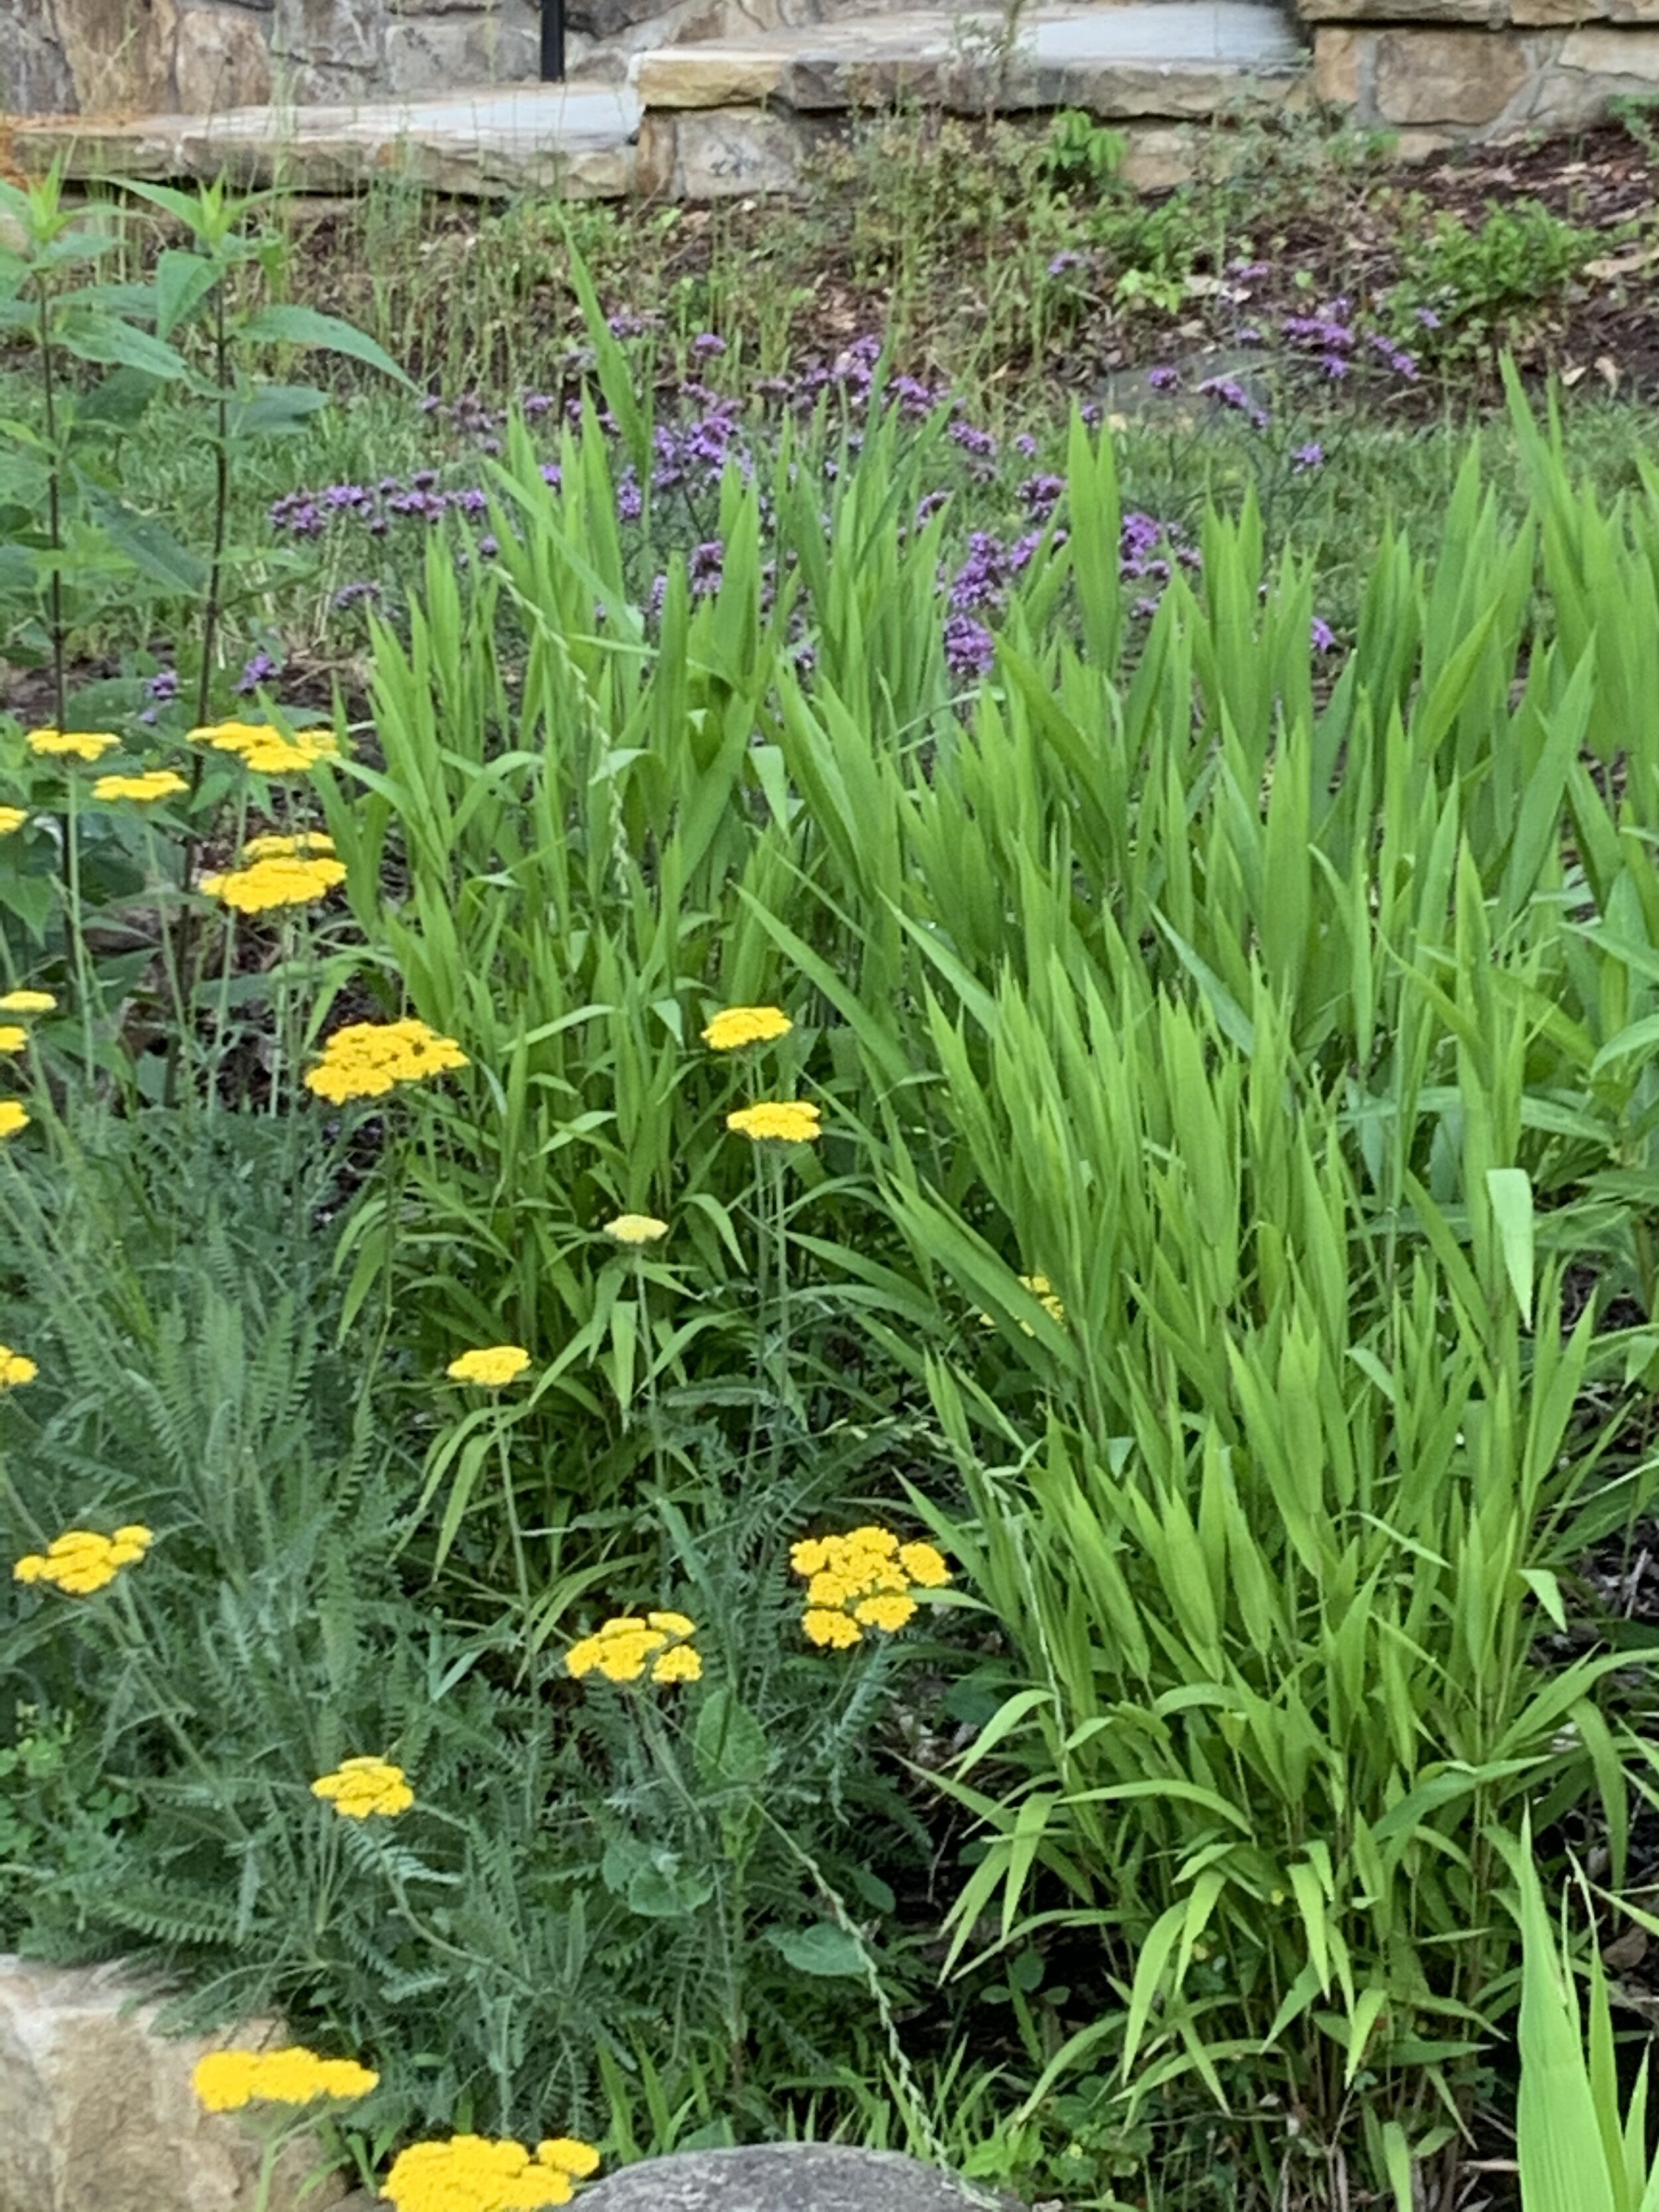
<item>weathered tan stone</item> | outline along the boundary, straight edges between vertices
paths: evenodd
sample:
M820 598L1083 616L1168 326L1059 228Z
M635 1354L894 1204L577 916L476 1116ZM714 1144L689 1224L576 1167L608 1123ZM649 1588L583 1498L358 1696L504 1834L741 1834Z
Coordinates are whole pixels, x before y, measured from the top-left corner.
M1559 69L1619 81L1609 87L1615 91L1621 88L1624 80L1643 87L1659 82L1659 29L1609 27L1574 30L1563 42L1556 64Z
M1388 125L1459 125L1479 126L1495 121L1526 82L1530 72L1530 58L1521 37L1512 33L1467 29L1444 30L1389 29L1377 35L1375 67L1375 97L1379 118Z
M383 82L387 13L386 0L276 0L270 48L285 94L297 103L317 104L363 95Z
M260 17L241 9L185 8L179 17L175 70L179 106L188 112L216 113L232 107L260 104L270 100L272 82L270 54Z
M394 95L410 95L471 84L480 88L537 80L539 75L539 23L529 7L520 0L518 5L480 14L395 20L386 33L386 80Z
M629 73L633 89L645 109L697 109L762 103L776 95L781 84L787 58L775 48L722 44L705 55L690 47L643 52L636 58Z
M246 2212L252 2203L258 2150L255 2135L234 2116L207 2114L190 2087L191 2068L204 2051L228 2040L254 2046L274 2034L269 2023L251 2025L234 2038L169 2039L153 2033L143 1989L118 1967L57 1970L0 1954L0 2212ZM279 2167L271 2212L296 2212L306 2182L319 2163L315 2147L297 2146ZM344 2185L328 2178L304 2198L307 2212L337 2204Z
M173 103L173 67L176 20L175 0L57 0L54 16L58 38L81 111L126 111L142 114L167 110Z
M33 21L13 9L0 12L0 114L21 114L69 112L75 105L75 89L68 64L48 15L38 11Z
M1510 0L1510 19L1517 27L1574 27L1583 24L1599 22L1659 25L1659 0Z
M1297 0L1297 13L1304 22L1357 21L1385 24L1399 22L1450 26L1468 24L1499 27L1508 20L1508 0Z
M677 198L696 200L787 194L798 191L809 137L793 119L750 106L710 111L683 111L678 117L673 183Z
M1316 99L1333 106L1354 106L1361 99L1361 64L1368 45L1366 34L1352 28L1321 28L1315 33L1313 83Z

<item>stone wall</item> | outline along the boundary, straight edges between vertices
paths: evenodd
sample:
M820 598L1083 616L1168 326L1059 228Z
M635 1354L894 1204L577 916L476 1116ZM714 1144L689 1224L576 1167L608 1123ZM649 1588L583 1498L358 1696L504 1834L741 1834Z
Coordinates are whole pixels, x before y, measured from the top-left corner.
M539 76L539 0L0 0L0 115L214 113L276 100L322 105L528 82ZM621 80L634 52L678 40L739 35L853 12L878 12L898 0L566 0L568 69Z
M1659 95L1659 0L1298 0L1299 14L1313 32L1316 95L1348 110L1361 125L1398 131L1407 153L1425 152L1466 137L1495 139L1582 127L1605 117L1610 99Z

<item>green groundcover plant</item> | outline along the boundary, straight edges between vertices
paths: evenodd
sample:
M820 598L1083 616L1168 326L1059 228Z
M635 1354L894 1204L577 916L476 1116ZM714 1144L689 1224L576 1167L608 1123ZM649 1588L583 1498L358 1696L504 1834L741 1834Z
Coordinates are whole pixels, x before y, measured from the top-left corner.
M702 2131L851 2127L1105 2204L1149 2170L1175 2203L1329 2203L1361 2187L1449 2207L1526 1999L1512 1890L1528 1820L1552 1855L1595 1833L1618 1892L1653 1776L1646 1651L1593 1617L1580 1569L1652 1502L1643 1414L1659 1354L1651 1212L1659 833L1659 477L1607 506L1515 398L1531 509L1508 525L1472 460L1427 553L1387 537L1340 663L1318 666L1309 565L1269 556L1255 503L1204 520L1200 565L1131 621L1112 444L1073 419L1062 495L1006 592L982 674L946 651L943 532L878 375L861 423L821 412L718 486L719 578L672 550L653 607L617 532L618 477L649 473L653 406L591 301L593 390L551 473L522 422L489 471L488 562L434 545L405 623L371 620L369 708L78 732L70 695L51 730L0 739L19 817L0 845L7 913L0 1195L7 1231L0 1456L20 1574L5 1623L17 1850L0 1897L32 1944L65 1955L138 1942L189 1978L198 2008L289 2008L381 2074L360 2139L372 2149L432 2125L583 2129L618 2153Z

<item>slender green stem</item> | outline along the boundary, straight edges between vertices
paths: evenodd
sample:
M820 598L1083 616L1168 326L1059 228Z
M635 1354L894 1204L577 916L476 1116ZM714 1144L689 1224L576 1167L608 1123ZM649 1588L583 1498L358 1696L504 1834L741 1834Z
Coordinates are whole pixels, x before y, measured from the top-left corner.
M49 545L52 561L49 587L49 626L51 643L55 726L62 732L66 720L66 630L63 607L61 502L61 457L58 450L55 373L51 311L51 289L44 272L39 276L39 340L41 356L44 423L49 453L47 490Z
M73 967L81 1005L83 1065L88 1082L91 1081L94 1066L94 980L83 930L79 836L78 778L71 765L67 774L68 790L65 823L68 915Z

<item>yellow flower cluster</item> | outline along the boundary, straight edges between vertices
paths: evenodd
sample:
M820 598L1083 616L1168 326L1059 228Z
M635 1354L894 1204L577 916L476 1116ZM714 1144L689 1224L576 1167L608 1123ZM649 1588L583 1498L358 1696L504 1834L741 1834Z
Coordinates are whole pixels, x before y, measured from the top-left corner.
M228 720L220 724L198 727L189 732L191 740L204 743L214 749L238 756L250 769L266 775L308 771L320 761L337 757L339 746L331 732L313 729L288 734L270 725Z
M726 1009L715 1014L702 1032L702 1041L714 1051L727 1051L780 1038L792 1031L793 1023L781 1009L771 1006L742 1006Z
M604 1225L604 1233L622 1245L641 1247L659 1241L668 1233L668 1224L653 1217L628 1213L617 1217Z
M507 1345L474 1349L459 1356L445 1370L449 1379L495 1389L511 1383L529 1367L531 1356L524 1347Z
M36 1013L53 1011L58 1004L52 993L21 988L0 996L0 1013Z
M412 2144L399 2153L381 2187L381 2194L400 2212L537 2212L570 2203L575 2182L590 2177L598 2168L600 2156L593 2147L571 2137L538 2142L533 2154L517 2142L465 2135Z
M0 1140L18 1134L29 1122L30 1117L20 1103L13 1100L0 1100Z
M26 1584L46 1581L69 1595L91 1595L113 1581L121 1569L141 1560L154 1540L152 1531L140 1524L118 1528L112 1538L87 1530L71 1529L52 1540L44 1554L28 1554L18 1560L14 1568L14 1580Z
M357 1757L343 1760L338 1770L317 1779L311 1786L313 1796L331 1802L342 1816L362 1820L373 1816L394 1817L413 1806L414 1794L401 1767L377 1757Z
M114 733L67 732L47 726L27 732L24 742L36 756L66 757L88 763L96 761L105 753L119 746L121 739Z
M315 831L304 831L294 834L264 834L247 841L243 848L244 860L260 860L272 858L301 858L318 854L332 854L336 849L332 839L325 833Z
M940 1588L952 1579L944 1558L932 1545L920 1542L902 1544L891 1531L867 1525L844 1534L805 1540L792 1547L791 1562L795 1572L809 1580L802 1628L811 1642L826 1648L847 1648L860 1641L866 1627L891 1634L905 1626L917 1611L913 1589Z
M235 869L201 878L201 890L241 913L252 915L319 902L345 878L345 868L338 860L329 857L305 858L282 855L251 860Z
M1066 1325L1066 1310L1047 1276L1038 1273L1029 1276L1020 1275L1018 1279L1021 1286L1030 1293L1055 1322L1063 1327ZM978 1317L982 1326L993 1329L996 1325L994 1317L981 1312ZM1027 1337L1035 1337L1036 1331L1030 1323L1022 1321L1017 1325Z
M36 1379L39 1369L33 1360L0 1343L0 1392L25 1385Z
M130 775L108 775L99 777L93 785L93 797L99 801L130 800L140 804L149 804L188 792L187 781L172 770L154 770Z
M821 1135L820 1109L816 1104L799 1102L778 1102L755 1104L727 1114L726 1127L757 1141L774 1140L794 1143L815 1142Z
M650 1662L650 1680L658 1685L698 1681L702 1674L702 1659L689 1640L696 1633L696 1625L685 1615L661 1610L643 1617L623 1616L606 1621L599 1631L574 1645L566 1658L570 1674L579 1679L596 1670L615 1683L639 1680Z
M3 805L0 809L0 838L13 834L23 828L28 817L27 809Z
M15 1054L24 1051L27 1040L27 1032L21 1025L15 1024L0 1025L0 1055Z
M198 2062L191 2073L192 2086L199 2100L209 2111L217 2112L240 2109L254 2101L304 2106L321 2098L346 2099L366 2095L378 2085L379 2073L352 2060L326 2060L303 2046L289 2046L260 2052L233 2050L209 2053Z
M305 1082L313 1091L335 1103L386 1095L399 1084L418 1082L471 1064L454 1040L437 1034L422 1021L410 1018L386 1024L362 1023L346 1025L329 1036L319 1065L306 1074Z

